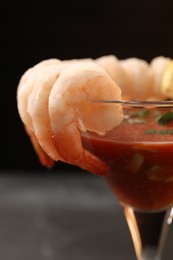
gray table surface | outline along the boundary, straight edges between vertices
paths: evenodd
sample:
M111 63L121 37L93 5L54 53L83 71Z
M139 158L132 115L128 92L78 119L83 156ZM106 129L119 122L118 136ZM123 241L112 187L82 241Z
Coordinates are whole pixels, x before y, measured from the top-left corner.
M44 175L28 174L20 172L1 172L0 177L0 259L5 260L117 260L136 260L127 226L121 209L112 193L102 179L93 175L68 173ZM171 225L166 244L163 256L163 260L173 259L173 228Z

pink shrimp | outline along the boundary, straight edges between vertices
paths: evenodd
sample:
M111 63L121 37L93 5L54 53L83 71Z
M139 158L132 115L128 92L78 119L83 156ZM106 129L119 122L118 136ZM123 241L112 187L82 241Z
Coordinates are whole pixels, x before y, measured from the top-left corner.
M104 134L116 125L120 123L123 117L120 105L118 108L95 104L91 102L91 100L100 99L112 99L110 98L120 99L120 89L100 67L93 63L85 63L80 62L73 64L67 64L62 67L59 78L58 78L51 91L49 99L49 111L51 126L54 137L54 141L58 152L66 162L77 165L91 172L95 172L100 174L106 170L105 165L97 158L83 148L80 135L80 129L94 131L100 134Z
M130 58L123 60L118 60L114 55L104 56L94 61L104 68L115 82L118 84L122 91L122 95L123 99L139 99L143 100L150 99L158 99L173 98L173 90L168 87L165 87L165 75L169 74L170 82L171 82L171 70L172 72L171 63L171 59L166 57L160 56L153 59L150 64L144 60L136 58ZM172 83L167 84L169 85Z
M55 161L48 156L44 151L40 145L37 139L37 138L34 133L29 127L25 126L26 133L27 133L30 138L30 140L37 155L41 164L44 166L46 166L48 168L52 168L54 166L55 162Z
M132 58L124 60L118 60L114 55L104 56L95 60L89 59L62 61L55 59L45 60L27 71L21 79L19 85L17 93L18 109L22 120L26 127L27 132L42 164L46 165L49 167L59 160L76 165L89 171L95 173L103 174L108 170L108 166L94 155L83 148L81 140L81 131L92 131L98 134L103 135L122 121L123 117L123 113L120 105L113 106L91 102L91 100L100 99L121 99L121 88L123 98L134 99L159 99L173 96L172 89L170 91L170 80L172 83L172 63L169 58L159 57L152 60L150 64L143 60ZM163 81L166 82L167 90L163 89Z
M21 118L26 127L25 126L26 131L30 138L34 148L40 160L41 164L48 167L53 166L53 160L57 160L61 157L57 153L56 149L55 149L51 138L45 138L45 131L44 129L39 131L37 129L37 125L33 123L32 117L39 113L40 115L36 117L38 118L41 116L42 110L42 106L46 105L47 99L42 98L42 94L41 91L44 91L45 96L49 90L51 83L56 80L57 73L57 66L61 64L61 61L56 59L51 59L40 62L36 65L25 72L20 81L17 91L17 98L18 110ZM31 116L28 110L28 101L30 96L32 92L36 95L35 101L32 105L37 107ZM44 116L43 116L45 128L49 125L49 120L48 116L44 110ZM49 146L51 146L51 154L49 154ZM40 101L40 103L37 102L38 98ZM46 82L48 86L45 87ZM42 122L40 121L40 127Z
M163 74L162 79L162 91L165 95L167 98L171 98L172 100L173 96L173 60L171 60L166 67Z
M123 99L146 99L152 91L152 74L150 70L149 65L146 61L139 59L135 58L131 58L123 60L118 60L115 56L111 55L107 56L104 56L95 60L96 64L97 63L104 68L111 77L118 85L121 89L122 91L122 95Z
M162 99L166 98L166 96L162 88L162 79L164 75L165 70L168 65L170 62L170 58L165 57L161 56L160 56L153 59L152 60L150 64L151 70L153 74L153 96L157 99Z
M130 58L125 60L121 60L120 63L124 70L126 74L127 79L126 83L126 87L124 91L126 97L127 95L128 99L146 100L150 97L150 93L152 93L152 84L153 80L149 65L147 62L141 59L134 58Z
M33 87L23 96L28 96L25 100L25 111L20 111L20 113L23 117L23 121L29 130L32 130L30 135L36 137L37 141L48 156L54 160L59 160L76 165L91 172L99 174L104 174L108 171L109 167L97 157L83 148L81 138L81 131L93 131L99 134L104 134L122 121L123 117L123 113L120 105L116 106L111 106L103 104L97 104L90 101L97 99L120 99L121 95L120 89L102 68L93 62L65 62L61 65L43 69L32 74L32 81ZM22 96L18 94L18 108L22 110L23 107L20 104ZM26 120L29 114L30 119Z
M121 89L122 90L122 94L124 93L126 88L127 88L127 76L125 71L117 57L113 55L106 55L108 56L103 56L99 58L95 59L95 62L99 65L105 69L105 70L116 83Z
M32 121L27 111L27 100L36 82L36 78L35 78L38 74L38 73L43 71L44 70L48 67L53 65L57 65L61 64L61 61L57 59L48 59L50 60L45 60L39 63L33 67L27 70L21 78L17 90L17 98L18 110L21 118L23 122L31 127L32 127Z

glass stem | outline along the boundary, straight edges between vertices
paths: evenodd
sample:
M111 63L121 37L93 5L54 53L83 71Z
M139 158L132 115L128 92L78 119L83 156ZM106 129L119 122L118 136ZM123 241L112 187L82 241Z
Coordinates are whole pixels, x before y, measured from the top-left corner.
M145 212L137 211L129 207L124 206L124 210L125 216L128 224L134 245L137 257L138 260L161 260L161 257L162 251L168 228L169 220L170 213L171 209L165 211L157 212L153 212L149 213Z

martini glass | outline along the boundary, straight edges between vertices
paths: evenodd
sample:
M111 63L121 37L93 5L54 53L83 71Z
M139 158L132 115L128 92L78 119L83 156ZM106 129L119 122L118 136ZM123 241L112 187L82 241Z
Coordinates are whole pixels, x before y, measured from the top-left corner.
M108 132L104 137L91 132L82 133L82 140L84 147L97 156L109 166L111 170L103 177L115 195L123 209L129 228L138 260L160 260L164 244L165 244L168 227L172 220L173 190L173 101L113 101L105 100L94 102L97 107L103 105L116 107L122 106L124 117L123 122Z

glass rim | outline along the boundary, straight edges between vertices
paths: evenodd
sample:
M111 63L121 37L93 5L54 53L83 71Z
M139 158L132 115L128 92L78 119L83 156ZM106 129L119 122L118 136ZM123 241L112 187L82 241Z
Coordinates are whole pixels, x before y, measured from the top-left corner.
M93 103L97 103L110 104L119 104L124 106L139 107L148 107L146 106L154 107L172 107L173 109L173 100L92 100Z

